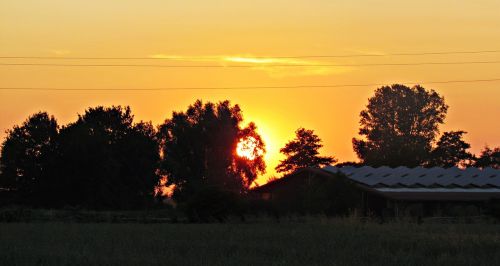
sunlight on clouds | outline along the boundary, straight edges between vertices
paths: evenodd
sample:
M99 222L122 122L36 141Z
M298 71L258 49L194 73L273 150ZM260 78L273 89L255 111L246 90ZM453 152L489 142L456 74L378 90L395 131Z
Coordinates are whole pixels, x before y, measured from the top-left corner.
M234 55L230 56L226 55L212 56L182 56L176 55L156 54L150 56L151 58L173 60L187 62L211 62L226 66L230 63L239 63L250 64L252 70L261 71L266 72L271 77L276 78L280 78L292 76L307 76L330 75L339 74L351 71L355 68L351 67L343 67L319 66L317 65L334 64L333 62L317 61L280 57L276 58L270 57L256 57L248 55Z
M230 57L225 57L224 60L229 62L248 63L256 65L250 69L264 71L270 76L276 78L280 78L292 76L306 76L329 75L345 73L352 70L352 67L341 67L319 66L317 65L334 64L331 62L305 60L292 58L276 58L268 57L270 58L245 56L232 56ZM284 65L282 66L272 66L271 64ZM296 67L288 67L287 65L291 66L296 65Z
M285 59L281 58L270 58L252 57L232 56L228 56L230 57L223 57L224 62L225 61L232 62L244 63L265 64L277 63L284 64L289 64L295 61L296 63L296 60Z

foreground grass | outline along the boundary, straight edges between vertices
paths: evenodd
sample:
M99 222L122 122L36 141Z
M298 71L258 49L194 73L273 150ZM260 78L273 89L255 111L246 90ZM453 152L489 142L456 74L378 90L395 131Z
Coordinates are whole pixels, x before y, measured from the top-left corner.
M462 265L500 265L500 225L462 224L387 224L361 223L345 221L318 221L303 223L209 224L117 224L45 223L0 223L0 265L259 265Z

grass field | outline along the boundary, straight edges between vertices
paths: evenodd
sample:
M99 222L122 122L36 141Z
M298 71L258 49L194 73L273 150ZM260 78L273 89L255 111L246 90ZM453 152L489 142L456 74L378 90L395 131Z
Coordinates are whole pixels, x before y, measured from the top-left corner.
M0 265L500 265L500 226L492 224L487 225L475 224L384 224L318 220L305 222L228 224L142 224L132 223L122 224L100 223L0 223Z

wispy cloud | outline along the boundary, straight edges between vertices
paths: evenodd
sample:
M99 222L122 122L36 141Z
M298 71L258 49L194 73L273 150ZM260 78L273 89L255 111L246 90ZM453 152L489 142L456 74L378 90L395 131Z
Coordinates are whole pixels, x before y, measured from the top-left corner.
M266 72L270 77L280 78L292 76L304 76L331 75L344 73L352 70L352 67L323 66L321 65L335 64L331 62L327 62L292 58L276 58L268 57L270 58L246 56L230 56L224 58L225 61L230 62L245 63L255 65L250 69ZM278 65L280 66L273 66Z
M203 56L185 56L161 54L150 55L151 58L165 59L186 62L208 62L223 65L228 65L232 63L236 65L249 65L251 70L261 71L265 72L272 77L279 78L293 76L300 76L331 75L339 74L352 71L354 67L328 66L322 66L320 65L335 64L332 62L327 62L293 58L277 57L258 57L250 55L215 55L211 56L207 55Z
M350 49L349 51L353 53L354 54L365 55L369 55L380 56L387 55L387 53L380 51L375 50L357 49Z
M48 51L52 54L61 56L63 55L67 55L71 53L71 51L62 49L55 49Z

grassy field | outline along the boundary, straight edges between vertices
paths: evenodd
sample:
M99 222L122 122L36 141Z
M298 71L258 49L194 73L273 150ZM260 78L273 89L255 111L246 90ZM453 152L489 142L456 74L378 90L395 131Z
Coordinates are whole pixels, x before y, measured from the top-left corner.
M130 223L122 224L100 223L0 223L0 265L500 265L500 226L492 224L487 225L475 224L383 224L342 221L318 221L306 222L227 224L144 224Z

